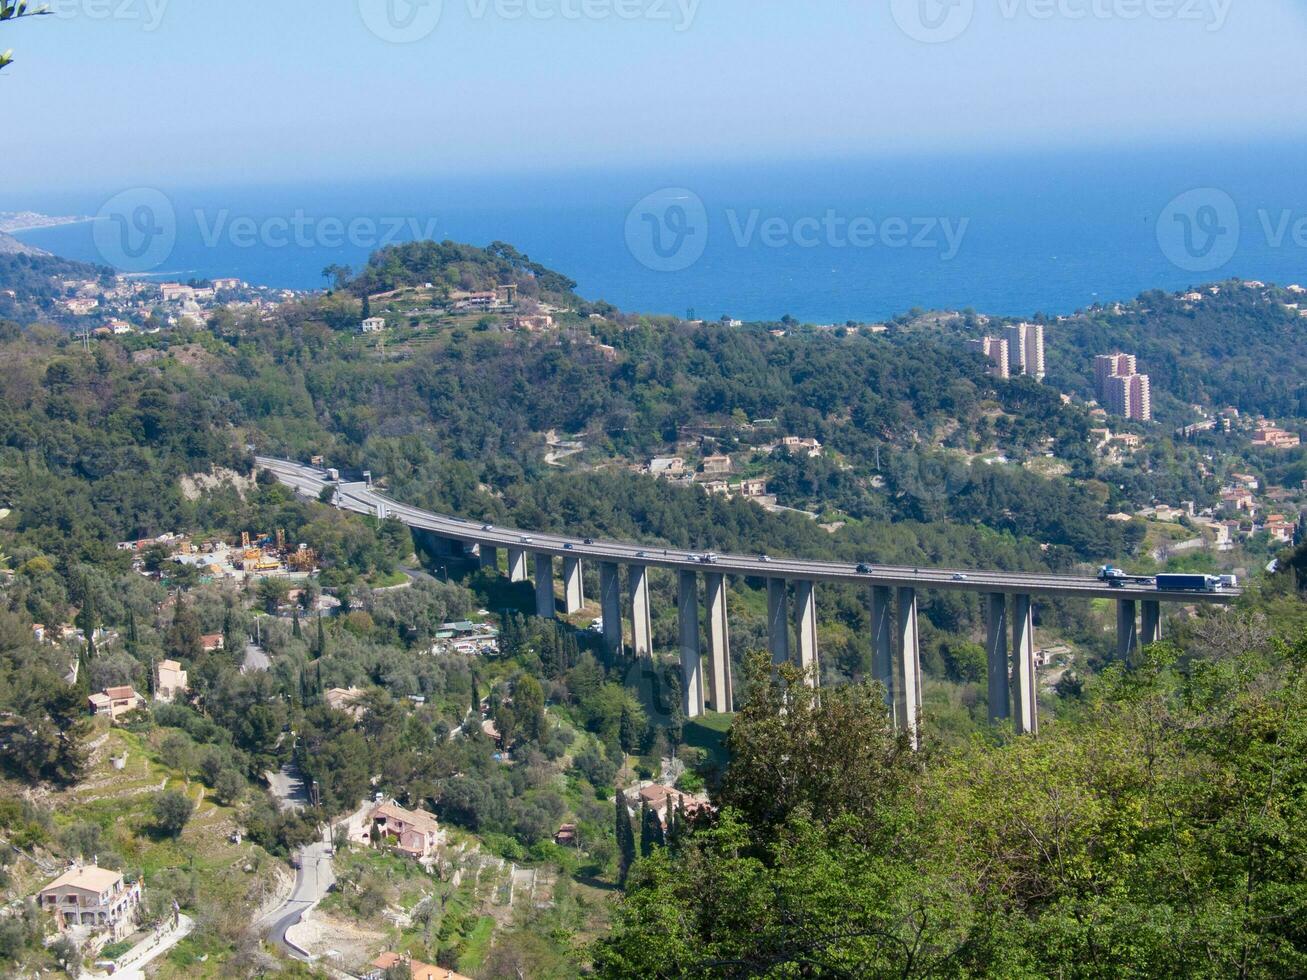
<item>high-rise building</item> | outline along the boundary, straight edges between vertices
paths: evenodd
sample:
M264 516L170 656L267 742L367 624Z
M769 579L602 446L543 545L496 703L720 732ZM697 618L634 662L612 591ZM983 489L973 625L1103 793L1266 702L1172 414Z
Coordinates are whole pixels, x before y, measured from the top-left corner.
M1137 373L1137 359L1135 355L1117 352L1112 354L1096 356L1094 364L1095 384L1099 400L1110 413L1138 421L1151 421L1151 382L1149 376Z
M1137 373L1137 361L1135 355L1119 353L1095 356L1094 365L1095 387L1098 398L1102 403L1106 401L1108 379L1115 375L1126 376Z
M1008 341L1004 338L984 337L978 340L967 340L968 347L989 359L991 363L990 374L996 377L1005 379L1010 377L1010 357Z
M1031 376L1041 381L1045 376L1044 329L1042 324L1030 323L1022 323L1004 327L1004 337L1007 341L1010 373Z
M1141 374L1113 375L1108 380L1106 396L1106 406L1109 412L1132 420L1143 421L1151 421L1151 385L1149 376Z

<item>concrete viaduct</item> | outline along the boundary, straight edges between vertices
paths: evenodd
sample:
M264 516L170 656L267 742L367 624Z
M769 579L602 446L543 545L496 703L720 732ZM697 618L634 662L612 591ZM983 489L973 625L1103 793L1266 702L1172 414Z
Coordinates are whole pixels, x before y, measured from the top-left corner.
M534 581L538 616L555 617L555 560L562 559L564 609L571 615L583 606L582 563L597 564L604 638L612 650L622 649L624 620L630 624L631 653L639 657L653 654L648 569L661 568L677 573L683 706L687 717L734 710L726 594L726 576L758 578L767 582L769 647L774 662L796 661L815 680L818 674L816 591L820 583L842 583L867 588L870 599L874 677L884 685L895 723L917 743L922 700L917 597L919 590L964 591L982 594L987 623L988 699L991 722L1011 719L1018 734L1035 734L1038 729L1032 607L1032 596L1111 599L1117 610L1117 654L1121 659L1161 637L1163 602L1230 603L1239 592L1165 592L1135 583L1114 587L1087 576L875 566L865 573L846 563L761 556L708 556L633 544L506 529L429 512L395 502L364 483L333 482L322 469L260 456L256 463L300 494L317 500L324 488L332 485L337 508L394 520L457 544L486 567L499 569L499 550L507 551L507 573L512 582ZM706 609L706 630L701 623L700 604Z

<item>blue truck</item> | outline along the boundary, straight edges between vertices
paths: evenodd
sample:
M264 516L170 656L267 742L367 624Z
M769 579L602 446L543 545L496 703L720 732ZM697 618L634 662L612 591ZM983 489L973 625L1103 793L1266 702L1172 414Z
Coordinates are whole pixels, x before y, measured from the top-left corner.
M1225 588L1237 588L1237 577L1230 575L1216 576L1201 574L1159 574L1155 579L1157 591L1214 592L1218 592Z

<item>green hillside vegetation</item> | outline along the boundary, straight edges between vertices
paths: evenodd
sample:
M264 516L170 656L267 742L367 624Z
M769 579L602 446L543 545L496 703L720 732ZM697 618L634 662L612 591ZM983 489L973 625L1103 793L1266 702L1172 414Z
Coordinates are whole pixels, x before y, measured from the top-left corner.
M573 292L576 282L531 260L506 243L496 242L484 248L452 242L421 241L385 247L371 256L365 268L349 282L347 288L360 298L401 288L431 284L447 295L454 291L493 291L498 285L515 284L521 297L554 303L572 303L578 301Z
M192 745L178 730L154 726L144 717L127 729L99 729L80 778L65 788L47 790L7 780L0 784L6 804L0 806L0 834L5 839L3 881L6 894L24 896L42 887L71 860L97 861L100 866L120 870L128 881L142 881L144 892L143 928L170 917L172 901L198 920L195 930L169 956L176 966L196 967L195 952L219 954L203 973L165 967L163 976L220 976L256 960L257 938L251 931L253 913L285 887L289 877L285 865L255 843L232 843L231 836L240 824L244 785L235 797L219 798L200 778ZM53 967L52 954L39 950L40 931L12 937L7 940L21 938L23 943L0 948L0 956L28 967ZM190 805L177 833L161 823L158 800L177 794ZM126 760L121 770L112 764L114 758Z
M41 805L6 812L6 835L65 858L69 826L96 824L106 855L203 917L203 928L167 958L164 975L220 976L259 968L268 955L232 913L317 827L377 792L432 810L470 851L541 873L553 904L506 908L493 874L482 891L416 877L378 851L341 855L348 874L328 910L383 928L387 912L411 916L385 935L409 953L490 976L577 976L592 955L601 975L642 974L661 956L665 975L791 975L805 956L817 974L1095 975L1224 974L1240 956L1250 977L1301 973L1301 936L1256 908L1297 908L1302 843L1292 753L1300 746L1303 551L1234 617L1203 614L1148 660L1110 667L1109 610L1078 601L1037 601L1037 630L1074 646L1073 670L1040 696L1048 735L1020 741L988 726L980 605L963 593L932 595L921 604L927 752L910 754L881 721L879 693L857 685L871 670L866 590L824 586L818 594L823 677L832 693L781 715L770 675L745 663L768 643L762 582L732 582L728 602L741 719L682 717L674 577L652 572L655 658L638 662L611 655L586 627L599 611L593 602L567 625L535 619L532 587L480 570L399 523L340 513L253 473L255 450L373 473L400 500L501 525L638 539L653 547L799 555L884 563L1063 571L1136 558L1150 528L1104 518L1160 494L1214 495L1219 477L1199 474L1199 449L1158 437L1130 463L1110 470L1087 454L1088 416L1045 385L994 379L947 340L905 327L888 331L734 328L616 314L558 314L558 330L528 335L494 321L426 330L428 342L397 352L357 334L361 299L344 288L255 315L219 311L205 328L101 340L89 351L49 327L0 323L0 508L0 529L0 765L10 788L36 787ZM720 821L680 834L631 873L616 932L605 940L608 893L627 877L629 858L615 832L613 791L655 774L667 756L686 763L685 786L711 788L729 808ZM147 549L144 578L116 543L173 532L235 541L245 531L283 531L316 550L323 568L291 605L288 582L223 583ZM508 249L426 244L380 253L355 284L480 289L507 278L557 299L573 287ZM626 465L672 449L692 429L765 474L783 504L838 515L841 528L636 474ZM153 663L179 658L191 673L188 704L156 705L99 744L84 709L87 692L122 683L147 693ZM503 631L498 658L430 654L437 628L487 608ZM283 813L263 789L263 774L288 764L317 785L323 807L310 816ZM151 781L197 804L177 840L164 830L172 816L143 801ZM33 623L110 630L94 643L37 643ZM760 447L780 433L819 438L822 458L769 455ZM544 464L549 429L584 441L576 469ZM0 957L50 967L27 925ZM126 795L99 798L108 748L128 750L128 767L112 779ZM802 756L801 779L772 786L764 760ZM359 715L328 708L326 690L361 688ZM257 633L272 668L242 673L244 644ZM1042 476L1018 464L1052 452L1067 475ZM1270 802L1246 832L1221 814L1252 813L1255 792ZM17 900L39 884L15 871L5 896ZM581 847L555 845L559 824L577 824ZM339 615L313 611L324 590L341 603ZM199 637L216 632L226 649L203 651ZM238 825L247 843L221 844ZM1300 457L1275 463L1289 477Z
M1203 300L1191 301L1160 291L1145 292L1135 302L1124 305L1119 313L1098 308L1048 326L1049 381L1065 390L1092 396L1092 356L1119 350L1137 354L1141 371L1151 375L1155 407L1162 409L1160 417L1189 421L1188 405L1199 404L1215 410L1231 405L1246 413L1263 414L1272 418L1307 418L1307 362L1303 343L1304 321L1297 310L1286 307L1301 298L1276 287L1253 288L1236 281L1220 283L1217 295L1202 287Z
M882 720L879 689L849 686L815 696L788 676L788 690L772 679L764 656L752 663L752 695L727 738L733 759L718 797L722 812L634 866L613 932L593 946L597 974L604 977L977 976L1283 977L1307 971L1307 940L1300 913L1307 896L1307 617L1283 575L1263 607L1282 631L1267 631L1258 613L1210 629L1201 625L1172 644L1160 645L1086 683L1072 713L1030 738L974 741L949 750L910 751Z

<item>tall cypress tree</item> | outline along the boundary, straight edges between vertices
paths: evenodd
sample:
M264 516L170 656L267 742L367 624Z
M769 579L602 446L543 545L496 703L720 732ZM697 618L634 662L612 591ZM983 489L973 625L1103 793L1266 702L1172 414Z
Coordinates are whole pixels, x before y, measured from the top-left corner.
M322 617L320 613L317 618L317 645L316 656L320 659L325 655L326 649L326 644L325 629Z
M302 630L298 613L298 609L293 610L292 629L292 634L294 639L302 639Z
M618 848L619 866L619 885L625 887L629 871L636 858L636 844L630 815L622 792L618 790L615 799L615 830Z
M664 846L666 843L661 822L655 810L649 807L646 803L642 803L641 816L641 828L640 849L642 857L649 857L655 847Z

